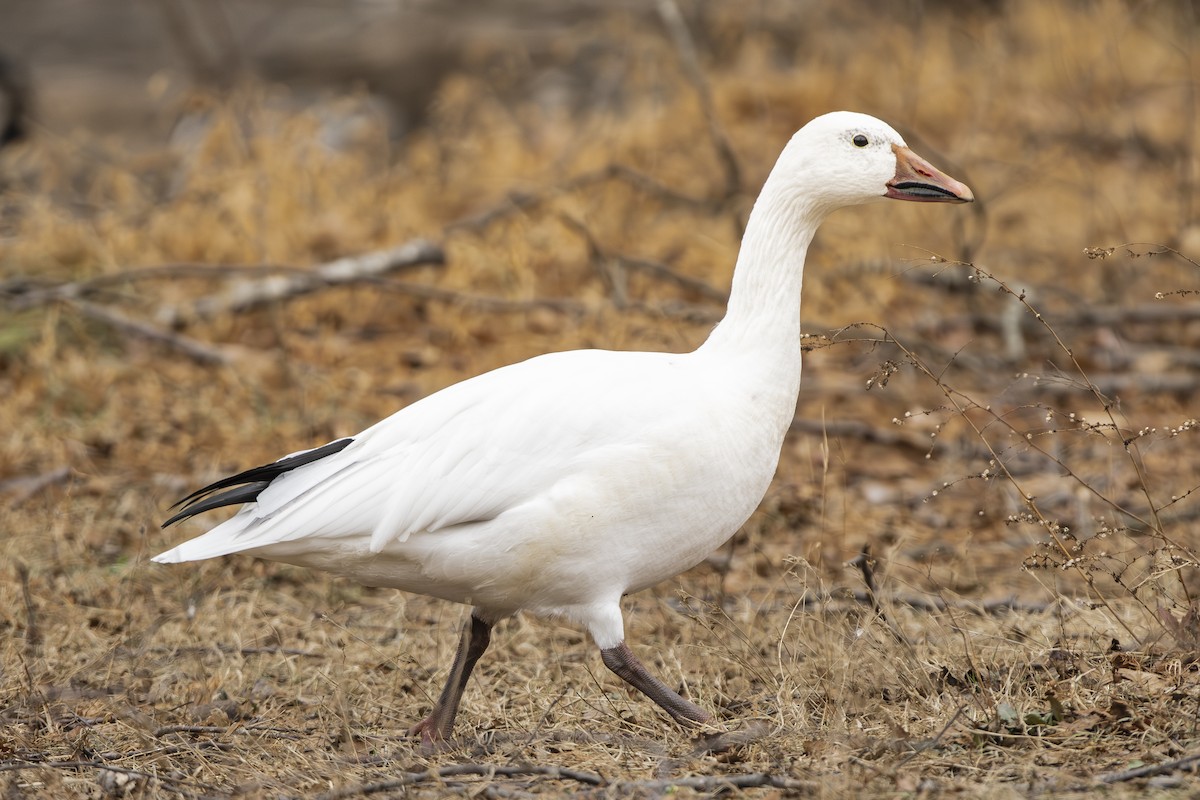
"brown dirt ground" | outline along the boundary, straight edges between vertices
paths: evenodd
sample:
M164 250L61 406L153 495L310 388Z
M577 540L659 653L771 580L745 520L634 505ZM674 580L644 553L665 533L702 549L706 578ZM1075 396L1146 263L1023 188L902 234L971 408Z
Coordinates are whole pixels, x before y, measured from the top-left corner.
M0 154L0 500L5 506L0 554L0 782L7 796L483 796L710 796L728 779L774 783L742 790L751 797L1130 795L1195 796L1183 758L1200 752L1196 546L1196 370L1197 196L1196 19L1185 5L1009 0L965 10L950 2L814 11L782 38L765 11L756 26L719 3L694 18L719 128L729 137L743 176L731 197L694 89L658 28L620 15L562 42L563 53L604 41L620 61L623 102L580 114L510 99L487 77L465 72L443 83L425 126L392 143L366 111L338 149L319 143L331 115L359 113L360 96L295 111L272 86L246 85L219 100L197 96L198 144L131 151L83 133L40 136ZM721 304L628 262L642 258L723 290L738 244L740 222L786 136L814 115L842 106L874 113L903 129L916 149L976 189L972 209L886 204L843 212L824 228L811 254L804 304L811 343L794 432L763 507L729 545L698 568L626 601L628 640L655 670L752 741L705 748L606 672L581 631L524 617L502 624L463 701L457 751L425 758L403 731L427 711L447 668L466 609L243 557L165 568L147 558L201 528L158 529L171 501L211 478L349 433L455 380L541 352L581 347L684 350L701 342ZM417 238L442 241L448 260L369 285L330 288L255 311L184 321L173 333L221 350L230 363L214 367L96 316L97 306L161 327L164 313L248 279L220 265L307 266ZM881 614L872 609L857 555L867 545ZM526 774L451 775L461 763ZM145 266L207 264L207 270L134 273ZM46 293L47 286L98 279L78 294ZM622 173L588 180L615 165L652 178L653 186ZM1125 771L1159 763L1166 774L1138 777ZM1116 247L1106 258L1088 258L1084 247Z

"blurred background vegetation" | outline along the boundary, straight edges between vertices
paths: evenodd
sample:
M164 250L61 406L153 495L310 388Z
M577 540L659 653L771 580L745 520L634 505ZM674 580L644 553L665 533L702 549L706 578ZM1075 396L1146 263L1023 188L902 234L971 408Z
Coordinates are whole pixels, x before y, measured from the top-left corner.
M1195 590L1197 344L1197 9L1191 2L720 2L191 0L5 0L0 26L0 495L6 526L0 549L0 634L13 643L2 666L10 726L0 753L65 753L74 727L39 726L35 687L88 684L90 668L130 688L121 701L164 724L240 681L237 646L173 667L188 642L295 644L353 632L340 659L353 658L365 617L429 648L423 669L443 663L458 610L239 558L168 571L142 562L193 530L158 530L170 502L210 478L357 431L400 406L478 372L553 349L691 349L719 317L743 222L765 175L790 134L815 115L843 107L891 122L917 151L973 188L979 202L962 210L887 203L835 215L810 253L804 303L810 345L795 429L764 507L724 551L679 580L633 599L632 639L665 653L713 700L736 694L806 737L834 736L823 766L836 773L865 751L849 730L1008 730L1020 701L1044 705L1045 686L1008 676L964 718L929 698L961 690L996 663L976 663L947 607L1031 615L965 624L1007 664L1033 665L1064 649L1102 663L1112 642L1146 655L1138 671L1189 670L1200 635ZM865 603L866 579L915 614L899 622L932 656L879 635L867 686L828 686L812 666L863 663L846 636L864 620L844 608L790 645L788 609L831 594ZM1151 744L1135 741L1082 667L1057 688L1079 733L1093 708L1118 742L1088 753L1091 772L1142 757L1161 760L1196 735L1173 703L1139 694ZM345 701L329 724L356 731L402 728L438 680L337 676ZM468 694L477 725L530 729L521 702ZM189 752L220 787L275 767L251 761L237 769ZM580 651L579 643L520 627L513 648ZM409 244L420 254L366 275L362 256ZM710 637L741 667L770 651L770 663L714 677ZM861 700L882 694L921 707L920 720ZM567 679L534 673L522 687L535 695ZM812 686L787 714L766 700ZM909 696L942 667L960 677ZM321 267L342 258L350 279L337 285ZM237 304L278 285L282 299ZM853 559L868 545L875 574ZM575 672L577 693L600 691Z

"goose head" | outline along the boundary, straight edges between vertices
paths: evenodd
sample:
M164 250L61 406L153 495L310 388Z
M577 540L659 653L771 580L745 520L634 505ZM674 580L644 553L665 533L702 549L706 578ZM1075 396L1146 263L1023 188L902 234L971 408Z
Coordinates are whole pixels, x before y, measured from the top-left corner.
M964 203L974 201L973 194L969 187L942 172L911 150L897 132L884 122L865 114L841 111L826 114L816 118L796 132L782 154L772 176L780 176L789 186L791 195L817 205L816 211L821 216L838 207L862 204L885 198L922 202Z

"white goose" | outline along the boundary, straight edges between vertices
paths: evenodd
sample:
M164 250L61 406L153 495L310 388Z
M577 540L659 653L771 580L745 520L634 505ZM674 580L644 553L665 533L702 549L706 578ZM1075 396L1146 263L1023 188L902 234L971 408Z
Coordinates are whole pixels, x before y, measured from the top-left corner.
M169 564L243 553L335 573L368 585L393 587L474 606L444 688L430 715L409 730L429 749L450 738L462 691L497 621L521 611L572 620L590 631L606 666L685 725L707 723L712 716L652 676L625 644L620 599L692 567L735 533L768 490L795 407L801 376L799 303L806 250L823 218L838 208L885 198L931 202L970 202L972 191L914 154L890 126L865 114L837 112L815 118L793 136L770 174L750 216L735 269L727 314L701 347L687 354L585 350L544 355L463 381L410 405L361 433L218 481L181 500L185 507L164 526L217 507L244 503L235 517L153 559Z

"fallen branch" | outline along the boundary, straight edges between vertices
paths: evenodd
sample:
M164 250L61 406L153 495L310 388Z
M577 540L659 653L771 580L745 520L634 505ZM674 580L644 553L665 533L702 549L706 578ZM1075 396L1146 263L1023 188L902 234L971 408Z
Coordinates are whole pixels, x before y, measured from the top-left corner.
M398 778L367 784L360 784L339 788L317 796L319 800L336 800L394 791L417 784L441 782L451 777L476 776L489 778L534 776L552 780L566 780L594 787L605 789L605 795L618 797L639 796L682 788L705 792L762 787L795 790L813 790L818 785L814 782L764 773L753 773L718 776L693 776L658 780L610 782L599 774L553 766L528 765L524 766L504 766L485 764L460 764L419 772L402 773Z
M203 655L215 653L228 654L239 654L243 656L258 655L278 655L308 657L326 657L325 653L301 649L272 646L252 646L240 647L224 644L216 644L207 646L169 647L162 647L146 648L140 652L153 655L166 655L173 658L183 655Z
M258 734L263 734L272 738L296 740L310 734L306 732L280 728L275 726L234 724L223 726L197 725L178 724L165 726L155 729L151 734L158 739L171 734L212 734L216 735L233 733Z
M939 597L930 598L910 595L885 595L881 599L891 606L906 606L916 611L939 612L949 609L963 611L980 615L990 615L1013 612L1038 614L1059 608L1069 602L1091 607L1090 600L1061 598L1044 602L1024 601L1011 597L981 602L962 600L949 601ZM757 606L758 613L774 612L784 607L802 609L821 607L825 610L834 611L846 610L861 605L873 605L872 594L863 590L839 590L832 592L807 592L798 600L780 601ZM681 614L695 618L699 614L697 606L671 599L666 601L670 607ZM733 607L722 604L723 609L728 610Z
M159 327L147 322L132 319L112 309L83 300L66 300L67 305L75 309L88 318L102 323L125 334L167 346L202 364L224 366L232 363L234 359L225 351L215 346L205 344L186 336Z
M121 775L134 779L146 781L146 786L155 783L163 783L177 787L194 785L209 791L214 787L195 781L189 783L169 776L161 772L154 774L142 771L108 764L98 761L75 760L71 761L40 761L10 760L0 762L0 772L41 769L45 768L79 770L84 769L98 770L100 774Z
M465 776L502 777L540 776L552 780L568 780L592 786L608 786L608 781L600 775L554 766L529 765L525 766L503 766L487 764L460 764L419 772L408 772L395 779L373 783L348 786L318 795L318 800L332 800L388 792L421 783L441 782L448 778Z
M690 789L704 793L724 792L730 789L775 788L796 791L815 792L820 784L816 781L809 781L766 773L745 773L732 775L694 776L667 779L640 781L622 781L611 785L612 795L619 797L638 797L656 793L671 792L677 789Z
M116 772L136 777L154 780L156 776L136 770L106 764L96 761L41 761L9 760L0 762L0 772L44 768L73 769L92 768Z
M9 492L14 495L9 502L9 508L15 508L45 489L56 484L65 482L70 478L72 471L70 466L64 466L36 475L17 477L0 481L0 492Z
M210 740L192 740L183 744L164 746L160 745L149 749L127 752L108 751L97 754L97 758L105 761L110 760L142 758L148 756L158 756L182 754L193 754L198 751L211 750L222 752L234 751L246 745L238 743ZM111 719L100 720L98 724L109 723Z
M123 269L117 272L105 273L66 283L57 283L39 280L24 276L0 282L0 297L5 299L9 308L18 311L54 302L86 298L99 294L108 287L151 280L162 280L184 278L226 278L232 275L248 275L261 278L265 273L302 275L310 272L299 267L271 264L208 264L192 262L180 262L143 267Z
M1193 754L1179 759L1154 765L1149 765L1113 773L1105 773L1097 776L1098 781L1105 784L1112 784L1147 777L1169 774L1191 766L1200 762L1200 754Z
M164 308L159 315L159 322L174 328L195 319L209 318L225 313L238 313L308 294L324 288L374 280L403 268L444 263L446 255L440 246L425 240L415 240L397 247L339 259L318 266L310 270L296 271L238 284L224 294L202 298L187 308Z
M577 314L585 312L587 307L579 301L566 298L545 298L515 299L486 295L480 295L416 283L388 280L375 280L370 283L379 289L404 294L415 297L477 308L482 310L501 312L524 312L540 308L546 308L564 313Z

